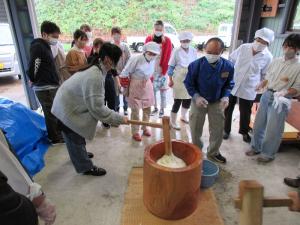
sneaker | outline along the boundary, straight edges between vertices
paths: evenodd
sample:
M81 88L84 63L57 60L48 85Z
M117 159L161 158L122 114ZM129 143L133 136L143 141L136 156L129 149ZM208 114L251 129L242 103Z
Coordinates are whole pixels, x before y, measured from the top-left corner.
M51 144L54 146L61 144L65 144L65 143L64 139L57 139L59 140L55 140L51 141Z
M159 112L159 118L162 118L164 115L164 109L161 109Z
M102 176L106 174L106 170L102 168L94 166L93 167L93 168L83 173L83 175L99 176Z
M106 123L102 123L103 127L107 129L110 129L111 126L110 125Z
M229 138L230 134L231 133L228 133L224 132L223 137L224 140L227 140Z
M139 133L137 133L132 136L132 137L135 141L140 142L142 141L141 137Z
M263 163L267 163L273 161L273 159L261 156L257 158L257 161Z
M213 156L209 156L208 154L208 158L214 161L225 164L227 161L225 157L223 157L220 153L218 154Z
M143 132L143 135L149 137L151 136L151 132L147 129L146 128Z
M243 141L247 143L250 143L251 142L251 138L249 134L245 134L244 136L243 134Z
M125 117L126 116L128 116L128 111L126 109L124 112Z
M94 157L94 154L90 152L87 152L88 158L90 158L90 159Z
M153 116L158 112L158 108L155 107L153 111L152 111L150 115Z
M256 151L252 149L248 151L245 153L247 156L254 156L260 154L260 152L256 152Z
M297 179L287 178L288 177L284 178L284 183L289 186L295 188L299 188L300 186L300 177L296 178Z

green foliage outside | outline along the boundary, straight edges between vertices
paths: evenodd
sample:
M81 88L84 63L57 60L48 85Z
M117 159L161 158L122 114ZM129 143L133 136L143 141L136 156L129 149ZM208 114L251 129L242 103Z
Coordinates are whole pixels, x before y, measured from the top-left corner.
M127 34L145 34L151 32L153 27L153 22L158 19L169 22L179 31L184 30L189 30L198 33L209 33L216 32L220 23L232 23L234 14L235 0L179 0L175 1L167 0L35 0L36 4L36 11L39 24L46 19L57 23L65 34L70 34L83 23L88 23L94 28L100 29L104 33L108 32L112 26L119 26L123 28Z
M293 29L300 30L300 3L299 1L297 8L296 13L294 17L293 25Z

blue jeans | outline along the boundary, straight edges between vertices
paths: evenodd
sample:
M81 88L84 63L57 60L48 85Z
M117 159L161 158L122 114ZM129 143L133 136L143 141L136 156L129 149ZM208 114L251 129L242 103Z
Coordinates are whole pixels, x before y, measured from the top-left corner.
M124 111L127 111L128 107L128 103L125 96L120 94L121 95L117 95L116 98L116 111L119 112L120 108L120 98L124 99L123 100L123 107Z
M284 104L280 113L276 112L278 111L273 107L274 96L272 91L266 91L262 96L260 101L260 105L257 113L255 119L253 130L253 137L251 142L251 146L253 150L262 154L262 156L270 159L274 159L277 152L280 146L281 141L284 130L285 120L288 113L288 109Z
M78 134L69 129L62 129L63 138L64 138L70 158L74 166L77 173L82 173L87 171L93 168L93 164L91 160L88 157L86 149L86 142L84 138Z

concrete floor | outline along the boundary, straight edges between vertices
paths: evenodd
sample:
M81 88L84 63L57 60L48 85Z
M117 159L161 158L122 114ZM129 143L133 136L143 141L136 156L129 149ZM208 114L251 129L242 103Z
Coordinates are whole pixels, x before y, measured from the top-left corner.
M58 215L56 225L80 225L84 224L95 225L116 225L120 224L124 193L126 191L128 174L133 166L143 166L143 154L145 146L161 139L163 133L157 129L152 129L153 137L143 139L142 143L137 143L131 140L129 126L120 126L119 128L103 129L99 123L95 140L87 144L87 149L95 154L94 161L96 165L106 168L109 173L103 177L89 177L76 174L68 156L67 150L64 145L51 147L46 156L46 168L34 178L42 185L49 198L56 204ZM237 120L235 120L231 138L223 142L221 150L228 160L227 165L221 165L221 175L213 188L219 204L220 211L226 225L238 224L238 211L234 209L233 198L237 196L238 190L238 182L243 179L256 179L264 185L266 195L284 197L291 189L284 185L282 181L285 176L296 177L299 173L300 152L298 146L284 146L274 162L264 165L258 164L254 158L245 157L244 153L250 146L243 142L241 136L237 134ZM264 225L300 225L300 214L289 212L287 208L264 209ZM182 128L180 132L172 132L173 138L190 141L190 131L187 125L181 124ZM208 130L206 123L203 140L208 143ZM158 118L152 118L153 122Z
M35 177L35 181L41 184L47 195L57 207L57 219L55 225L120 225L124 194L126 190L128 174L133 166L143 166L143 154L145 146L161 139L163 134L157 129L152 129L153 134L152 138L144 138L142 143L132 142L129 126L122 126L118 128L102 129L100 122L95 139L87 144L87 149L95 154L94 163L107 169L108 173L105 177L94 177L77 175L71 163L65 145L51 147L46 155L45 161L46 167ZM275 161L265 165L258 164L254 158L245 157L244 152L249 149L249 145L243 142L241 136L237 134L238 124L238 109L234 115L233 130L230 139L222 143L221 150L228 160L227 165L221 165L221 171L219 179L213 188L219 204L220 211L226 225L238 224L238 211L234 209L233 198L237 196L238 190L238 182L243 179L256 179L264 185L266 195L285 197L287 192L293 190L282 183L284 176L294 177L300 174L300 155L299 146L283 146ZM289 212L287 208L264 209L264 225L300 225L300 214ZM25 104L26 102L21 82L14 78L0 78L0 95ZM191 141L189 126L181 124L182 128L180 132L172 132L173 138ZM203 151L205 152L208 141L208 131L206 122L203 139L206 144ZM170 92L168 92L168 101L172 102ZM155 116L152 121L159 121ZM166 111L170 111L169 105Z

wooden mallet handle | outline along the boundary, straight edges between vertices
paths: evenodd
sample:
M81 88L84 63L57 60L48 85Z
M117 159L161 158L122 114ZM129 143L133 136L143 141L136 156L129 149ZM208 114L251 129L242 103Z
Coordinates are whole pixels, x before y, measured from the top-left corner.
M128 120L128 124L137 125L141 125L157 128L163 128L162 124L159 123L149 122L134 120Z

